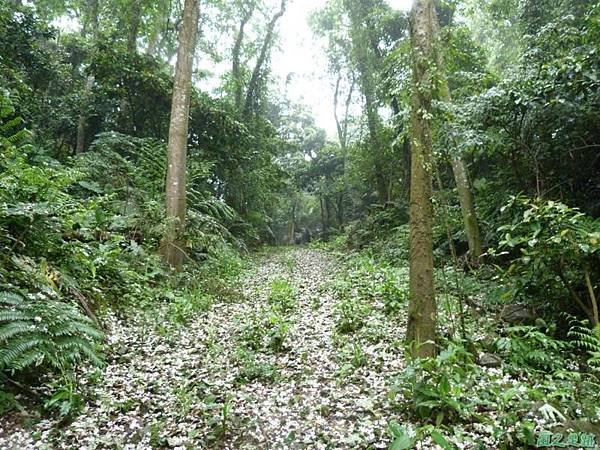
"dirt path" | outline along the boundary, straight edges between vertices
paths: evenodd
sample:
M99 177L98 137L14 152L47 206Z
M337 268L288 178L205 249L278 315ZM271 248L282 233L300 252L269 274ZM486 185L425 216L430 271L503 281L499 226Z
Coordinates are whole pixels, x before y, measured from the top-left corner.
M331 286L338 270L336 262L324 252L308 249L295 249L262 257L238 282L244 299L217 302L185 327L140 318L133 325L110 317L110 345L115 356L103 370L94 376L88 390L92 394L80 416L70 424L61 428L52 420L39 421L30 429L11 430L10 434L0 432L0 449L57 448L113 449L186 448L263 449L305 448L309 449L384 448L389 444L386 428L393 415L386 396L390 375L399 372L402 362L396 345L403 325L386 321L376 308L365 329L374 333L341 338L335 333L336 299ZM273 280L286 280L297 291L296 306L285 315L285 324L276 329L284 330L283 349L276 351L263 348L249 349L244 340L251 323L276 320L266 307Z

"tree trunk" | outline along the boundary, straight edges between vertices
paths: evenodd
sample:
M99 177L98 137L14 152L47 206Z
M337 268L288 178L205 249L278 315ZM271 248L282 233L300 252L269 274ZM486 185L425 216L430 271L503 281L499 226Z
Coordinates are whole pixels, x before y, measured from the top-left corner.
M345 101L344 117L340 120L338 113L338 107L340 92L340 85L342 78L341 72L337 79L334 97L334 116L340 147L342 152L343 180L343 186L338 205L338 217L339 227L343 232L345 218L344 205L348 191L347 160L348 158L348 131L349 109L351 104L356 82L354 76L352 78Z
M475 204L466 164L460 154L454 153L451 157L451 163L459 198L465 231L467 238L469 250L469 259L473 262L478 262L483 252L481 237L475 209ZM450 103L452 100L447 80L443 72L444 65L441 51L437 51L437 60L438 70L442 72L440 83L440 99L445 102ZM437 21L433 26L436 42L438 35Z
M467 238L469 250L469 259L474 262L477 262L483 253L482 242L476 213L473 193L468 174L468 170L463 158L460 154L456 153L451 156L451 163L455 180L457 187L465 231ZM432 25L433 38L438 69L441 75L439 93L440 99L445 102L450 103L452 99L447 79L444 70L445 65L442 51L439 47L439 22L436 16ZM444 25L449 25L452 20L452 10L446 10L446 19ZM439 11L442 5L438 5Z
M250 5L249 9L245 11L242 17L232 52L232 77L234 85L234 102L237 109L240 110L242 105L243 89L243 82L241 72L241 65L240 61L244 36L244 30L246 25L251 18L253 13L253 5Z
M165 261L174 267L180 268L185 254L183 250L183 233L185 228L186 206L186 166L189 108L190 104L193 61L198 23L198 0L185 0L182 26L179 33L179 42L174 80L170 120L168 144L168 162L166 184L166 198L167 232L161 244L161 252Z
M328 228L325 214L325 210L323 197L321 194L319 197L320 210L321 216L321 220L323 235L326 233Z
M130 53L137 53L137 40L139 32L139 28L141 17L141 0L131 0L130 19L128 34L127 39L127 51Z
M383 156L383 146L381 132L381 122L378 111L374 74L374 56L372 51L369 47L371 40L368 35L368 31L364 23L366 18L367 12L361 0L345 0L345 6L349 12L351 24L350 31L353 50L358 69L361 89L365 100L365 109L371 146L373 150L373 161L375 172L376 186L379 202L384 205L388 200L388 185L385 174Z
M158 44L160 40L160 33L158 29L151 34L151 35L149 39L146 51L146 54L150 56L155 56L156 54Z
M289 245L293 245L295 242L294 236L295 234L295 217L296 205L295 200L292 206L290 217L288 225L288 241Z
M77 123L77 129L75 153L79 154L83 152L85 147L87 118L87 111L89 107L91 92L95 81L94 76L90 74L87 76L83 94L82 97L82 103ZM90 25L92 32L92 44L95 45L98 33L99 15L99 0L88 0L87 7L88 18L82 29L82 34L87 36L87 25Z
M76 154L84 153L86 136L87 116L87 110L89 109L89 105L91 93L95 81L95 77L92 75L87 75L86 82L83 95L83 102L84 104L81 109L77 124L76 148L75 150Z
M411 17L411 30L413 76L411 120L412 129L411 144L412 154L411 165L410 216L410 292L406 340L414 357L432 357L438 352L435 345L437 316L433 274L433 247L432 226L433 222L432 191L432 172L433 154L431 128L431 107L435 65L433 41L433 24L436 19L432 0L415 0Z
M342 193L338 195L337 204L337 224L341 232L344 228L344 193Z
M331 199L329 196L325 196L324 199L325 210L327 223L327 227L328 229L332 226L333 218L332 210Z
M249 82L244 105L244 115L249 116L253 109L253 105L256 101L256 97L259 86L260 76L274 36L274 29L276 24L280 17L284 14L287 0L281 0L280 10L273 16L267 27L267 32L252 74Z
M483 253L482 243L474 203L474 198L468 176L466 165L461 157L457 156L452 158L452 165L454 176L456 182L463 219L466 234L468 242L470 260L474 262L478 261Z

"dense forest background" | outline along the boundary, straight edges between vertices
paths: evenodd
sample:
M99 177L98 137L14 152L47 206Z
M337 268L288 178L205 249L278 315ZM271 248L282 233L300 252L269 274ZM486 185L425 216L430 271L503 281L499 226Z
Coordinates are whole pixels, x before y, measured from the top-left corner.
M138 315L154 315L185 328L218 301L238 298L237 281L249 258L265 246L309 245L335 255L348 273L332 290L343 300L337 311L342 336L363 329L370 311L356 302L380 299L385 316L402 324L407 346L396 346L398 358L418 356L390 394L400 410L382 433L389 448L409 448L426 438L424 448L454 448L466 439L451 432L457 422L491 426L489 446L459 448L523 448L534 443L544 423L561 422L559 430L598 433L600 372L600 177L600 2L589 0L417 0L411 12L394 9L385 0L329 0L311 14L309 23L329 63L321 69L332 85L322 100L333 105L336 133L330 136L315 120L309 107L290 100L271 70L286 48L279 44L279 22L293 0L79 0L1 1L0 6L0 411L14 427L20 413L38 408L37 418L51 416L62 426L78 416L87 396L81 380L112 358L110 316L126 322ZM222 419L198 445L224 449L234 433ZM261 325L265 336L277 329L282 343L287 332L277 317ZM199 63L228 68L217 77L200 69ZM284 298L291 296L293 289L282 283L269 288ZM506 374L524 385L509 389L499 381ZM476 367L501 370L492 383ZM403 417L419 426L408 431L397 424ZM491 425L481 418L491 411L501 419ZM353 347L355 369L367 365ZM215 89L199 88L211 76ZM469 388L481 402L469 404ZM164 445L153 430L154 448ZM529 417L539 410L545 422ZM408 312L407 324L396 316Z

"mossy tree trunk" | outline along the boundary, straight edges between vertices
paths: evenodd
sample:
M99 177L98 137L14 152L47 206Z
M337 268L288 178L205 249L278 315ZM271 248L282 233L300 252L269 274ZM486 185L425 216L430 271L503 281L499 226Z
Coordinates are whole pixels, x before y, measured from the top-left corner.
M410 347L414 357L433 357L437 351L435 344L437 315L433 273L433 242L432 229L433 221L432 188L433 155L432 142L432 103L435 74L434 24L436 19L435 10L432 0L416 0L411 15L411 31L413 76L411 122L412 128L411 144L412 151L411 166L410 213L410 292L406 340Z
M185 256L184 249L183 234L185 229L186 209L186 166L189 108L190 104L193 61L198 24L199 9L198 0L185 0L182 25L179 35L179 42L173 89L168 142L168 154L166 188L166 201L167 231L161 244L161 252L165 261L175 268L181 267Z

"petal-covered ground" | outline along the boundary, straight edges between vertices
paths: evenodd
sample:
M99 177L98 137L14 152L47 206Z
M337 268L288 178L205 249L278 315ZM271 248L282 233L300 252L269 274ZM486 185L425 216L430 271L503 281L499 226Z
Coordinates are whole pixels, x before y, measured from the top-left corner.
M104 319L109 329L110 362L102 370L85 374L86 406L71 423L61 424L54 420L27 421L20 417L1 426L0 449L118 449L182 448L263 449L386 448L389 444L388 425L394 414L387 396L389 380L402 369L401 335L405 325L398 317L389 320L375 303L358 331L346 334L336 331L341 315L335 281L338 265L328 254L314 249L299 248L258 257L235 285L242 295L218 301L185 325L174 325L161 313L125 319L109 316ZM274 309L270 295L276 282L287 284L293 291L293 306L287 309Z

